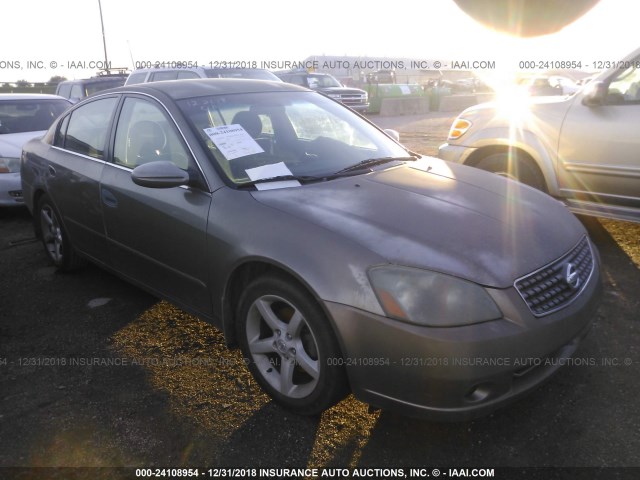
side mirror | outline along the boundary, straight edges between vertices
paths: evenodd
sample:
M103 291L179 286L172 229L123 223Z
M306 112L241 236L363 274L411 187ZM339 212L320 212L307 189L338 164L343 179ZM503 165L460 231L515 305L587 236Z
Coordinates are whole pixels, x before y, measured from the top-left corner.
M395 131L397 130L389 129L384 129L383 132L388 136L397 142L400 143L400 137L399 132Z
M583 105L591 107L596 106L603 105L606 99L608 91L608 86L601 81L592 81L586 86L584 90L584 94L582 100Z
M150 188L170 188L185 185L189 182L189 177L188 173L181 169L171 162L167 161L156 161L140 165L133 170L131 176L133 182L138 185Z

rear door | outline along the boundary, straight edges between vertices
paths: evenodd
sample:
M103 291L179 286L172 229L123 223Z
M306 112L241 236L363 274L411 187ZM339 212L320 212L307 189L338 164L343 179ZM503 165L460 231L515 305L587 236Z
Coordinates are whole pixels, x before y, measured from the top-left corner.
M108 135L120 96L111 96L87 103L75 109L63 119L57 131L49 157L50 162L47 172L48 191L61 214L66 228L75 247L84 253L101 262L107 262L107 253L99 189L99 184L105 163Z
M139 96L129 96L124 99L118 118L113 139L112 161L105 165L101 183L101 197L105 227L113 266L121 273L171 299L205 315L211 315L211 304L207 286L206 225L211 196L203 186L205 182L192 154L174 122L163 106L154 100ZM140 164L167 159L188 172L193 180L193 186L154 189L138 186L131 179L131 171Z

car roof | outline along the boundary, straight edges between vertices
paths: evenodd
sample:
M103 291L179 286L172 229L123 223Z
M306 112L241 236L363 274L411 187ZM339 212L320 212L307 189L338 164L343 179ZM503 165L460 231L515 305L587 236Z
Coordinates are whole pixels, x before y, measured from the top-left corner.
M50 94L28 93L0 93L0 101L5 100L63 100L68 101L65 98L57 95Z
M159 91L176 100L187 98L203 96L227 94L252 93L278 91L311 91L305 88L281 82L261 80L216 78L214 79L192 79L164 81L134 84L104 91L103 93L128 92L135 93L143 93L154 95Z

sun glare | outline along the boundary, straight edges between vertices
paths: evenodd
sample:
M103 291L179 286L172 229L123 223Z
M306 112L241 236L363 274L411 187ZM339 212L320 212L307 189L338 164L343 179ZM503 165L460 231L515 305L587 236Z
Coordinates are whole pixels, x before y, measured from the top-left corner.
M512 126L520 126L525 123L530 115L530 106L531 100L527 91L521 87L514 85L508 85L496 90L496 96L495 101L498 115L509 120Z

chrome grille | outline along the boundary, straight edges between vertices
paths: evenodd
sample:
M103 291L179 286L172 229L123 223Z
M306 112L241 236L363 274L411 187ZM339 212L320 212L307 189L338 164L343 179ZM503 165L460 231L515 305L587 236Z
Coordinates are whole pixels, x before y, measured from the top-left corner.
M551 264L520 279L515 282L516 289L535 316L541 316L549 314L567 306L576 298L590 279L594 266L593 254L587 237L584 238L568 253ZM580 282L572 287L568 278L576 274Z
M365 98L361 95L353 95L349 96L349 95L342 94L340 100L341 102L346 104L349 105L353 105L353 104L357 105L365 103Z

